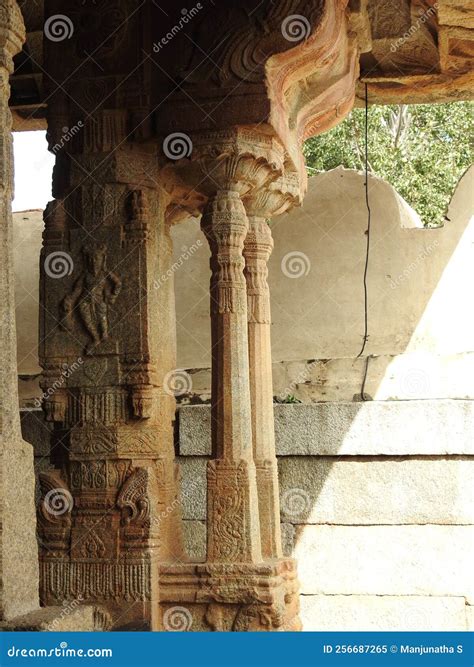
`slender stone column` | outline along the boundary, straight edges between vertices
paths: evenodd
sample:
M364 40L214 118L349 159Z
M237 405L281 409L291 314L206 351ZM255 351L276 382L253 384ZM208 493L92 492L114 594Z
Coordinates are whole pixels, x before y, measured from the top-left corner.
M11 124L11 115L8 107L9 95L9 76L13 69L12 57L20 51L25 35L22 17L16 2L12 0L0 0L0 218L0 463L0 620L5 620L31 611L38 607L38 555L35 536L34 487L33 455L32 448L22 440L19 421L18 384L16 357L16 335L12 252L13 248L11 206L13 183L13 170Z
M272 369L270 292L268 282L268 262L274 246L268 219L285 211L294 200L295 187L291 193L291 181L289 177L282 178L256 193L252 193L244 200L249 220L249 232L244 243L245 273L247 285L250 388L251 393L253 454L256 467L261 531L262 553L265 559L277 559L282 557L278 472L275 448Z
M266 267L272 244L267 232L263 214L259 212L260 192L272 193L264 196L263 205L269 200L271 213L285 207L284 196L271 185L283 178L285 152L270 132L255 128L235 127L229 130L192 136L193 150L191 160L178 163L172 171L178 183L187 183L191 197L202 191L207 199L201 224L211 249L212 413L213 458L208 465L208 547L206 563L164 564L160 569L160 597L164 623L179 601L187 607L194 629L231 630L298 630L298 585L294 560L282 558L279 528L278 488L273 438L262 433L266 429L272 429L271 360L269 344L269 307ZM256 358L261 351L263 355L261 370L267 374L266 384L258 383ZM249 342L249 314L251 322L263 326L251 330ZM254 368L249 369L249 348L252 361ZM252 216L249 224L245 206Z
M265 217L257 216L250 208L249 215L249 232L245 241L244 254L246 263L245 274L247 283L249 358L252 411L252 429L253 451L256 468L261 531L262 553L266 559L282 557L280 522L278 473L275 451L272 375L270 294L267 280L268 274L267 264L273 248L273 241L270 228Z
M248 221L239 193L230 189L218 191L210 200L203 217L202 227L210 243L212 276L211 281L211 307L214 378L213 397L213 426L215 434L215 458L208 465L208 562L260 562L261 557L259 516L254 510L258 502L252 448L250 391L249 381L246 292L245 288L243 246L248 229Z

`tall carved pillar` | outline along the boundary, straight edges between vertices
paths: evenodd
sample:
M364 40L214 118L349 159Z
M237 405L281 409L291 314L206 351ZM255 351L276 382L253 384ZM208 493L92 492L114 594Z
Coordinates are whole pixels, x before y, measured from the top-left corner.
M170 375L176 367L174 296L171 240L165 218L169 198L158 181L157 141L151 136L149 66L142 53L150 23L148 2L138 8L128 3L45 0L45 16L67 19L72 29L58 39L45 38L45 58L49 148L56 156L53 184L54 201L47 206L41 265L40 359L43 369L44 408L48 420L54 423L51 460L55 470L41 475L42 496L38 511L41 546L41 599L49 605L77 598L103 606L115 628L156 627L159 595L159 562L183 558L177 468L174 452L175 399Z
M267 264L273 248L273 241L270 228L266 218L250 207L249 212L249 232L246 239L244 250L248 303L248 328L250 381L252 405L252 429L253 451L257 474L258 500L261 530L262 553L265 558L278 558L282 556L278 486L278 474L275 449L272 378L270 294L267 280L268 274Z
M291 188L291 180L287 176L279 179L266 188L251 194L244 200L249 220L249 230L244 244L245 274L247 286L249 358L250 385L252 409L252 428L253 454L256 467L262 548L262 554L265 559L277 559L282 557L278 473L275 446L271 345L271 321L270 292L268 282L268 263L274 245L268 219L282 213L296 200L297 187Z
M86 122L81 140L68 147L73 163L67 168L61 154L55 179L58 198L48 206L45 217L44 244L41 257L41 361L43 368L44 405L48 419L55 423L52 458L56 471L41 475L43 496L39 507L40 537L42 541L41 592L44 603L52 604L79 597L103 605L117 627L153 623L158 603L158 562L182 556L177 495L178 480L173 445L174 397L166 379L176 366L174 355L173 279L155 287L156 277L167 274L172 262L171 246L165 221L167 198L154 182L155 152L125 141L125 111L102 111ZM54 116L50 128L50 141L56 142Z
M224 184L210 200L202 219L202 226L211 247L211 316L214 377L212 416L214 436L214 458L208 465L208 562L242 562L257 563L261 561L260 531L259 516L254 510L258 503L255 470L252 449L250 388L249 381L246 291L245 287L243 247L248 228L247 217L238 189L231 189L232 183Z
M11 125L11 116L8 104L10 93L9 76L13 70L13 58L21 49L25 34L22 16L15 0L0 0L0 342L0 579L0 622L31 611L38 607L38 560L35 533L33 453L31 446L22 441L19 416L14 289L12 217L11 208L13 185L13 167Z
M192 614L193 629L232 630L278 630L299 628L296 572L293 561L282 558L279 530L278 490L274 445L260 437L260 426L269 425L268 412L272 410L270 386L270 403L261 400L262 388L255 383L252 392L249 364L249 303L254 313L268 308L268 300L255 303L247 295L244 255L251 251L247 241L250 230L244 201L281 177L284 167L284 149L272 136L252 128L234 128L228 131L193 136L193 154L191 162L178 165L174 172L186 183L197 183L208 198L202 219L202 228L209 242L211 255L212 403L212 428L213 456L208 465L207 501L207 558L204 564L175 565L161 569L163 618L172 613L172 602L179 599ZM258 426L256 440L252 432L252 413ZM256 470L255 454L264 474ZM271 524L270 530L261 524L262 518ZM253 337L250 350L254 350L258 340ZM259 511L260 498L265 507Z

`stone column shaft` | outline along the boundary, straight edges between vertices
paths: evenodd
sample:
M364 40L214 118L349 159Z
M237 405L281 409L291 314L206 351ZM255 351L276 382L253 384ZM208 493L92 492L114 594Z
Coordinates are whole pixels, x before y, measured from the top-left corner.
M25 35L22 17L16 2L12 0L0 0L0 341L0 579L0 620L6 620L33 610L39 606L38 591L38 556L35 532L33 450L21 437L19 415L13 263L13 240L11 206L13 187L13 160L12 156L11 117L8 105L10 92L9 77L13 70L13 56L20 51Z
M82 596L84 602L101 604L108 612L115 627L128 626L158 628L159 563L176 558L183 560L177 467L173 447L175 338L171 240L165 218L168 197L152 177L157 168L154 148L126 141L127 110L104 108L85 120L81 132L58 153L55 177L56 200L47 206L41 264L41 358L46 417L54 424L52 459L55 470L40 474L42 496L39 507L39 531L42 542L41 559L41 596L43 603L53 605ZM49 110L49 134L52 145L60 144L58 114L60 103ZM72 128L75 109L66 107L64 98L60 102L69 113L68 126ZM52 497L63 504L61 508L52 507Z
M209 241L211 250L211 302L213 365L213 387L212 406L214 441L214 459L208 465L208 562L259 562L261 558L259 516L254 510L257 505L257 491L252 446L250 389L249 380L246 294L244 273L243 245L248 229L248 221L239 193L229 190L219 190L210 200L203 217L203 229Z
M244 250L248 305L248 327L250 386L251 393L253 454L256 467L262 547L262 555L267 559L282 557L281 540L278 474L275 448L271 343L271 325L270 294L267 280L268 274L268 261L273 249L273 241L270 228L265 218L249 214L249 231L245 241Z

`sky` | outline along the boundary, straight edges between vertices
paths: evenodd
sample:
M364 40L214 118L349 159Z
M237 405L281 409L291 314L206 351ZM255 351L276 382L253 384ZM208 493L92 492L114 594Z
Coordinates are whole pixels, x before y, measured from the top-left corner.
M52 198L51 187L52 173L55 157L47 151L46 132L34 131L36 132L13 132L14 144L15 172L15 197L13 203L13 212L35 209L44 209L46 205Z

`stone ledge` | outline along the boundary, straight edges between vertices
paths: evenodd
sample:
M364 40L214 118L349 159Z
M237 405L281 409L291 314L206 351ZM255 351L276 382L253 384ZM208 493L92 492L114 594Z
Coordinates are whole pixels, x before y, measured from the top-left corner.
M42 632L99 631L108 629L109 620L107 613L92 605L84 605L67 603L62 607L48 607L39 609L22 616L6 621L0 621L0 631L37 631Z
M368 457L339 460L331 457L286 457L279 460L279 471L281 494L281 520L296 524L378 525L383 524L474 524L474 458L382 458Z
M340 595L302 595L300 599L303 631L403 631L407 632L420 631L464 631L468 628L466 616L468 608L463 597L409 596Z
M282 530L285 555L298 557L298 572L302 593L302 618L305 630L348 630L413 631L474 629L474 607L466 603L466 598L472 601L474 592L471 573L474 556L474 527L414 526L347 527L341 526L294 526L282 523ZM184 521L186 551L192 562L205 559L206 550L206 528L204 523L196 521Z
M306 526L296 528L294 556L297 560L302 593L310 595L318 594L335 595L385 595L389 596L422 595L465 597L470 605L474 600L474 580L472 576L472 564L474 560L474 526Z
M372 457L336 459L332 457L296 457L280 457L279 462L281 520L289 524L340 524L344 525L413 524L474 524L474 460L470 458L381 458ZM206 459L202 457L181 457L179 462L182 476L183 519L202 521L206 519Z
M410 401L381 401L275 405L275 424L277 455L281 456L330 455L419 455L474 454L474 401L462 400L414 400ZM186 456L205 456L211 454L210 406L184 406L179 409L179 444L180 454Z

